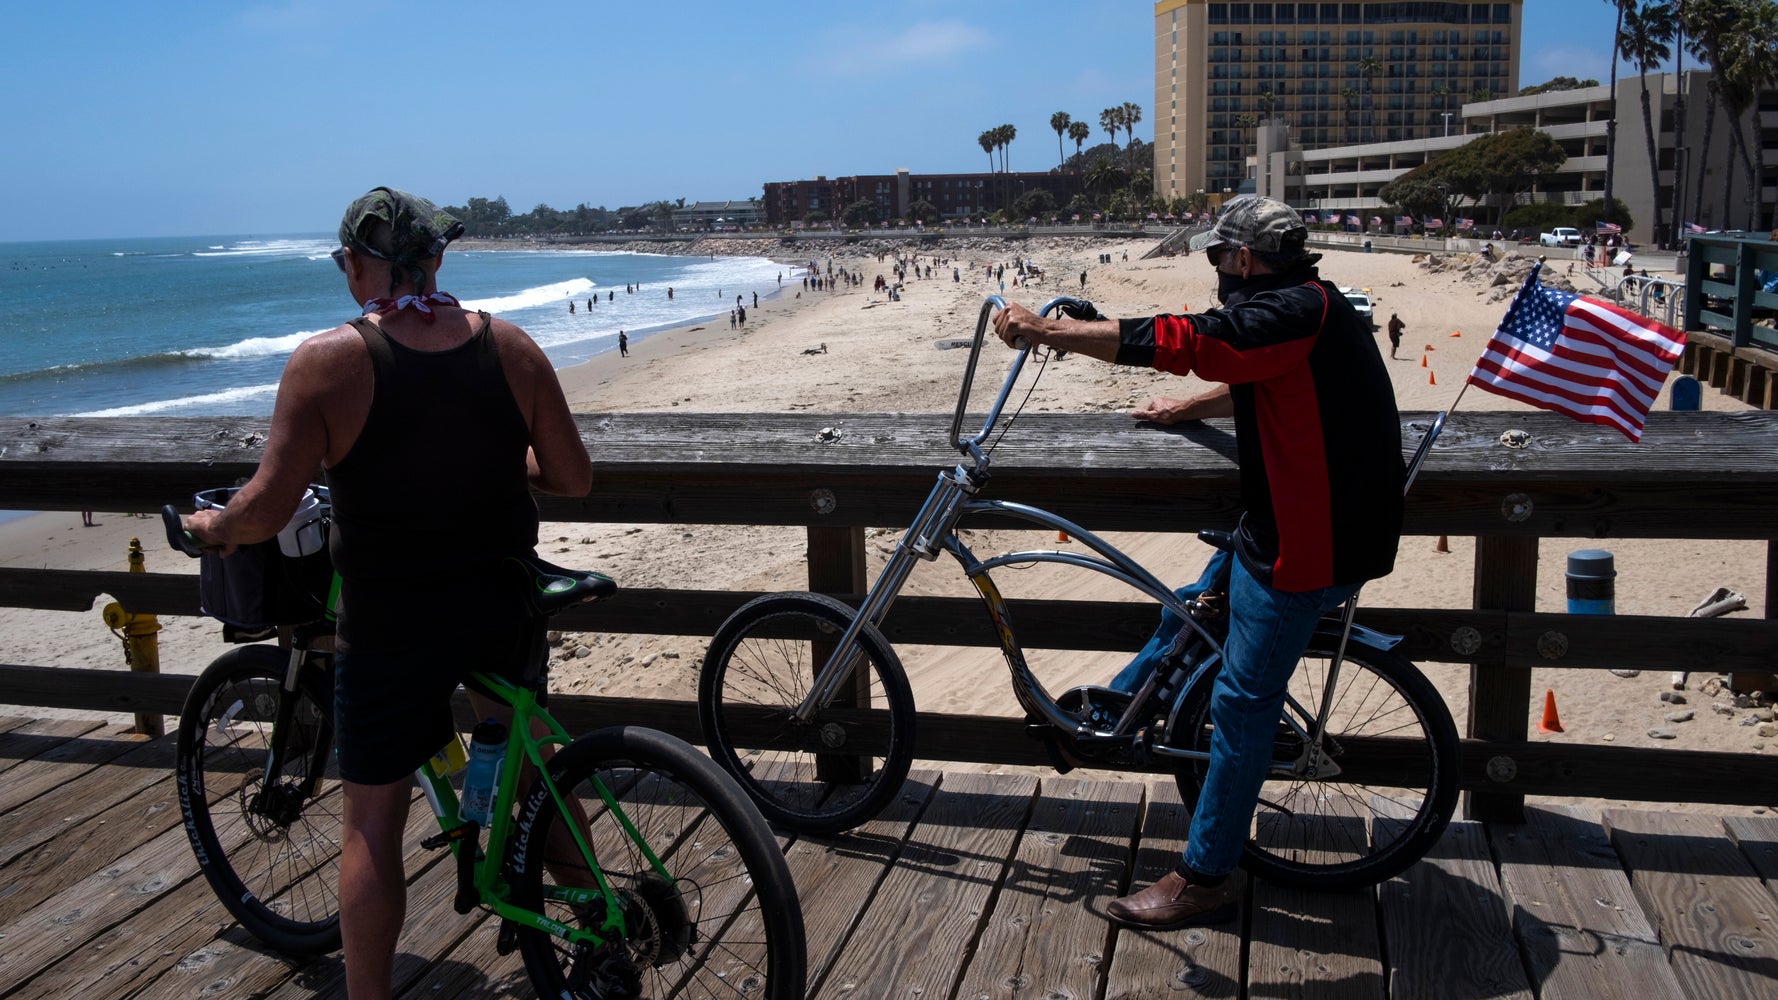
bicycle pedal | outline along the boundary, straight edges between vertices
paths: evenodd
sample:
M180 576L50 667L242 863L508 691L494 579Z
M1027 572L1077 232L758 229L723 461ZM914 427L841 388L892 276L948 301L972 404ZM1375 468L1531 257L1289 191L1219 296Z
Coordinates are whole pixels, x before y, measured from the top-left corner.
M422 840L421 845L424 849L433 850L447 847L479 832L479 825L472 822L467 822L458 826Z
M497 935L496 949L498 954L502 956L509 955L517 948L518 942L517 933L520 926L513 921L502 920Z

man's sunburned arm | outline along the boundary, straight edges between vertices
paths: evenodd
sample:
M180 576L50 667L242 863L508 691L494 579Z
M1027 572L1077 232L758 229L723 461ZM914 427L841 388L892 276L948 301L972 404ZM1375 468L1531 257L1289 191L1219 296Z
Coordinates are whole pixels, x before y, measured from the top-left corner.
M518 328L506 325L500 344L503 366L507 367L530 430L531 446L527 455L527 469L530 486L540 491L563 496L584 496L592 489L592 465L557 376L540 348Z

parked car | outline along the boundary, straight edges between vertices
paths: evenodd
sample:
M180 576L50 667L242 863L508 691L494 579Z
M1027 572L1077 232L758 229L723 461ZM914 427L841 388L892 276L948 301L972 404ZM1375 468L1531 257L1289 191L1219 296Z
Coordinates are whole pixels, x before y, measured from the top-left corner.
M1353 306L1355 310L1364 321L1372 330L1376 329L1373 305L1369 296L1365 291L1340 286L1339 291Z

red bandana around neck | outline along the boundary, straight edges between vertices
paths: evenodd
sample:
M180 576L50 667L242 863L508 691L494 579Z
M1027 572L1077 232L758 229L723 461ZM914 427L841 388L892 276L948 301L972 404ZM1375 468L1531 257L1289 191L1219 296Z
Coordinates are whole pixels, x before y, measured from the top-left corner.
M423 296L405 295L398 298L380 297L371 299L364 303L362 315L369 315L373 313L380 315L411 307L422 316L425 322L430 323L435 321L436 315L430 305L434 304L453 306L460 306L459 300L448 293L440 291L434 291Z

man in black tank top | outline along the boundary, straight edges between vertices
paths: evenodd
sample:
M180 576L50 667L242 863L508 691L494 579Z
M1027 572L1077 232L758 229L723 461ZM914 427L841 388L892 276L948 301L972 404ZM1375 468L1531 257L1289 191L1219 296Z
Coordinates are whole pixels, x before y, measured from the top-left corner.
M335 725L345 804L339 893L349 995L355 998L390 996L393 954L405 907L402 843L414 769L455 735L448 699L470 670L522 670L524 654L541 641L541 627L496 567L507 554L536 554L537 512L531 490L583 496L591 489L591 464L554 371L538 346L520 328L484 313L469 312L436 286L443 251L464 227L424 198L377 187L347 208L333 257L363 313L357 320L308 339L294 351L281 379L264 457L254 476L224 508L186 517L186 528L203 542L231 548L270 539L289 519L317 468L325 468L333 502L331 552L342 581L336 663ZM477 717L501 716L498 706L470 690ZM471 627L459 625L465 607L477 611Z

